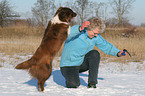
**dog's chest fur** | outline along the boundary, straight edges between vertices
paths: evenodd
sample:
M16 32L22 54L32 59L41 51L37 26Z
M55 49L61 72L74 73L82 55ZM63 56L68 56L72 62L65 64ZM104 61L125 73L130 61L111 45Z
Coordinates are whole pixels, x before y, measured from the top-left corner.
M51 18L51 23L54 24L62 24L60 23L64 24L69 25L67 22L63 22L60 20L59 19L58 15L56 15L52 20ZM69 36L70 33L70 25L67 32Z

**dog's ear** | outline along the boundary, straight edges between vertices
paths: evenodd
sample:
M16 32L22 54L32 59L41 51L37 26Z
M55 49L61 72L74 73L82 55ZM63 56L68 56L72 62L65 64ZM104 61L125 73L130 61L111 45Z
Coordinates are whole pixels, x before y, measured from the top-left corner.
M55 16L60 12L63 7L58 7L60 8L56 11Z

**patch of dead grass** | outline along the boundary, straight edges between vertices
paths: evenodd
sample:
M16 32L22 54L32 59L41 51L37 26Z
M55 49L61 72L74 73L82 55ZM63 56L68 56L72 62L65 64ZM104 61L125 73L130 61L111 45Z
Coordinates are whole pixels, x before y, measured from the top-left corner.
M40 44L45 30L45 28L32 27L24 26L16 26L18 27L14 27L0 28L0 53L5 53L9 55L11 54L20 53L34 53ZM128 50L131 53L132 57L127 56L127 57L120 58L111 56L109 56L105 54L95 47L95 49L99 50L101 54L101 57L106 58L104 57L108 57L115 58L109 61L111 62L129 62L131 61L136 62L140 62L144 60L145 56L145 42L144 44L145 38L145 28L139 28L137 29L138 33L134 36L130 38L126 38L121 35L124 31L124 29L120 28L122 29L107 28L105 32L101 34L104 38L118 48L118 49L123 50L124 48ZM57 56L61 56L62 51L63 47L62 47L60 51L58 52Z

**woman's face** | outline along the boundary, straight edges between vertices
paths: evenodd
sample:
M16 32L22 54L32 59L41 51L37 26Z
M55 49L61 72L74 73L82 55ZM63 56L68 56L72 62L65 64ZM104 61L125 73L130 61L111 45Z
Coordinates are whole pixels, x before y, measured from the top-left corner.
M92 31L87 30L88 37L91 38L98 36L99 32L100 34L100 29L98 27Z

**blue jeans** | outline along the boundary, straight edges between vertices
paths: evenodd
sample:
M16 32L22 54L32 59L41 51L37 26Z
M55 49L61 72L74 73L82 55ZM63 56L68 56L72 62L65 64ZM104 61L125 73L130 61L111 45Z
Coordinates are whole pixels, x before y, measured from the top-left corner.
M64 67L61 67L61 72L64 77L66 81L66 86L69 88L77 88L80 84L79 73L87 71L89 71L88 80L88 84L96 84L98 83L97 79L98 75L98 72L100 60L100 53L96 50L92 50L85 55L83 63L79 66L72 66L66 67L68 66Z

